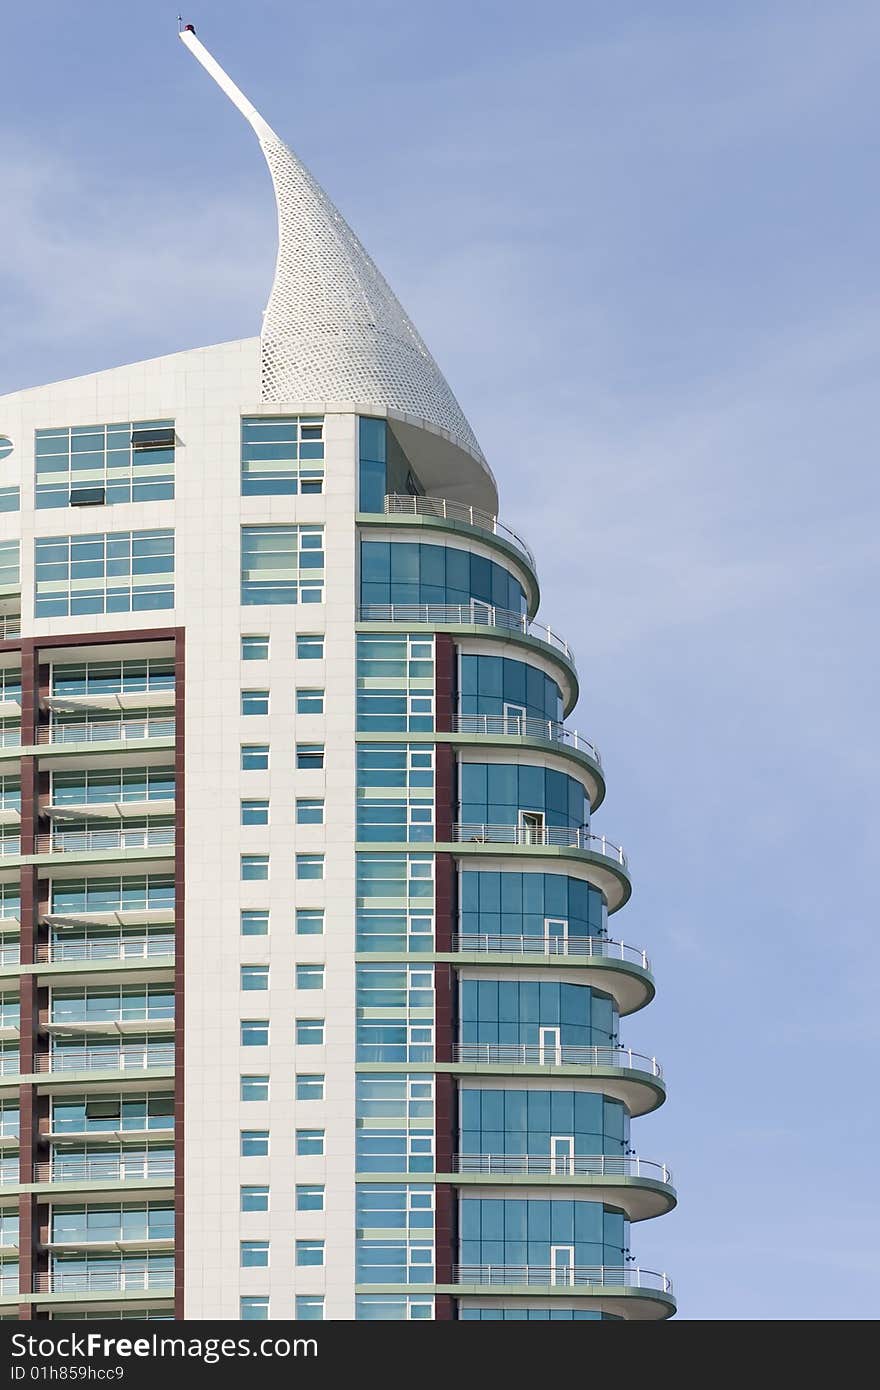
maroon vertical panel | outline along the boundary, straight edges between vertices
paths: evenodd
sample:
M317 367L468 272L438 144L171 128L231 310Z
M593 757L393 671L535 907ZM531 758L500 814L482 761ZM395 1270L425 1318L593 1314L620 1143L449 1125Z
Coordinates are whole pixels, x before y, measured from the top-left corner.
M185 820L184 787L185 771L184 722L185 706L185 661L184 628L175 631L175 986L175 1019L174 1042L175 1069L174 1090L175 1173L174 1188L175 1232L174 1318L184 1320L184 1293L185 1287L184 1246L185 1193L184 1188L184 1047L185 937L184 925L185 907L185 865L184 852Z
M457 1149L457 1112L455 1079L449 1072L437 1072L435 1082L435 1171L450 1174ZM438 843L451 844L457 804L457 769L453 746L446 741L435 745L435 838ZM440 1183L435 1189L435 1255L437 1284L452 1284L457 1245L455 1189L449 1183ZM452 853L444 852L435 856L435 950L439 953L451 952L456 919L456 864ZM437 732L451 732L456 698L456 647L449 634L435 635L435 721ZM435 963L435 1057L438 1064L452 1061L455 1020L455 971L450 963ZM456 1302L448 1294L435 1297L435 1320L453 1320Z

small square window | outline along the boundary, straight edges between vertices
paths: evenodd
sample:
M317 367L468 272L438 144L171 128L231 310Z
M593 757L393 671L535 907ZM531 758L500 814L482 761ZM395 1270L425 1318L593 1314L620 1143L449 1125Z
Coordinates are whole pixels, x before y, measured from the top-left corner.
M240 914L240 922L241 936L266 936L269 932L269 913L265 911L242 910Z
M296 690L296 713L305 715L310 714L322 715L324 711L324 690L316 688L301 688Z
M297 799L296 804L296 824L324 825L324 799Z
M296 988L302 990L322 990L324 986L324 966L312 964L297 964L295 971Z
M240 971L240 988L244 991L258 991L269 990L269 967L265 965L242 965Z
M242 1046L266 1046L269 1042L269 1020L240 1020L240 1040Z
M268 1186L240 1186L240 1211L245 1212L265 1212L269 1210L269 1196L270 1190Z
M269 1101L269 1075L240 1075L240 1101L245 1102Z
M296 1074L296 1099L300 1101L323 1101L325 1097L325 1074Z
M324 929L324 909L296 909L296 925L295 929L297 935L323 935Z
M295 1191L295 1206L297 1211L324 1211L324 1196L325 1190L323 1185L297 1185Z
M269 635L256 636L252 635L242 635L241 640L241 661L267 660L269 656Z
M301 1046L324 1045L325 1019L295 1019L295 1029L296 1043Z
M268 770L270 746L266 744L241 744L241 770Z
M296 640L296 655L298 659L323 659L324 653L324 635L297 635Z
M241 880L248 881L269 880L269 855L241 855Z
M256 1267L269 1267L269 1241L240 1241L240 1264L241 1268Z
M241 715L267 715L269 711L269 691L265 689L257 690L241 690Z
M296 1155L301 1156L322 1156L324 1152L324 1142L325 1134L323 1129L297 1129L295 1137Z
M269 1130L242 1130L240 1134L240 1148L241 1156L269 1156Z
M240 805L241 825L255 825L264 826L269 824L269 800L242 800Z
M309 879L324 880L324 854L296 854L296 879L301 880ZM267 861L267 871L265 876L268 877L268 858Z
M295 1262L297 1267L312 1266L324 1266L324 1240L297 1240L295 1247Z
M301 770L321 770L324 766L324 756L325 752L323 744L309 744L303 743L296 745L296 767Z
M269 1320L269 1297L252 1296L240 1297L240 1320Z
M297 1295L295 1302L295 1314L297 1320L324 1320L324 1300L323 1296L303 1295Z

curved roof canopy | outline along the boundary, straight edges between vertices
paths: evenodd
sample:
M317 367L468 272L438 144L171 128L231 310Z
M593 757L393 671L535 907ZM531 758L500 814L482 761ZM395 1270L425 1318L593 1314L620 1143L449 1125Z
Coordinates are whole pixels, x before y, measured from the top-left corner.
M480 446L445 378L394 293L350 227L294 152L281 140L206 49L189 25L180 32L182 41L249 122L258 139L272 178L277 204L279 234L276 270L261 332L262 398L266 402L351 400L422 418L450 435L454 442L485 464Z

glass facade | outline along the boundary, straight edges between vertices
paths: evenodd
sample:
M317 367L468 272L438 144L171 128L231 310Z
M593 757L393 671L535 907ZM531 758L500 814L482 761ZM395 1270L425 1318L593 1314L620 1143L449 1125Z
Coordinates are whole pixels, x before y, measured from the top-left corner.
M386 854L365 852L357 854L357 949L364 952L397 950L432 951L434 938L434 859L432 855L397 853Z
M543 671L520 660L490 655L464 653L460 659L459 710L461 714L499 717L524 710L527 718L559 722L563 717L563 697L559 685Z
M494 979L481 975L479 979L463 979L460 983L460 1037L462 1043L523 1044L538 1046L542 1044L542 1029L557 1029L559 1045L573 1047L612 1046L617 1040L617 1011L611 997L585 985L542 980Z
M586 789L579 780L550 768L517 764L463 762L460 766L460 806L459 819L462 824L484 824L500 826L517 826L521 812L539 813L547 827L577 828L589 826L590 802Z
M464 868L459 879L460 931L463 936L512 936L536 939L546 937L552 924L563 925L565 935L580 938L605 935L607 930L607 906L601 890L584 881L563 874L505 871L475 871Z
M526 594L517 579L500 565L480 555L454 547L416 542L362 540L361 545L361 605L419 605L464 606L474 601L520 615L527 612Z
M283 417L256 416L241 419L241 496L259 496L309 494L320 494L323 490L324 468L324 422L322 416Z
M35 438L35 504L38 509L83 505L157 501L174 498L175 440L173 420L158 420L37 430Z
M484 1089L467 1087L460 1090L460 1148L464 1155L520 1155L551 1156L551 1140L557 1137L573 1139L573 1153L579 1156L609 1155L621 1157L627 1153L629 1138L629 1115L622 1102L589 1092L536 1089Z
M174 532L170 530L126 531L78 536L38 537L35 541L35 613L37 617L64 617L94 613L120 613L174 608Z
M459 1203L460 1265L474 1268L489 1266L529 1268L548 1271L548 1284L555 1273L558 1282L565 1282L569 1269L588 1269L600 1266L622 1266L628 1251L628 1224L622 1212L590 1200L558 1197L552 1200L525 1199L482 1199L463 1196Z
M434 727L434 640L402 634L385 634L374 636L359 634L357 640L357 732L431 732Z

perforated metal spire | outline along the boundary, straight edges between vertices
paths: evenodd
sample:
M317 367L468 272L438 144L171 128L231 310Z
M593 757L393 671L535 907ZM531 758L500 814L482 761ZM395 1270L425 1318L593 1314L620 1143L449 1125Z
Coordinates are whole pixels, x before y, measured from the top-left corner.
M261 330L262 398L265 402L353 400L420 417L450 433L455 441L483 460L478 442L446 380L396 296L348 224L296 155L276 134L201 43L191 28L181 30L180 38L252 126L257 136L273 181L278 213L278 252L274 279Z

